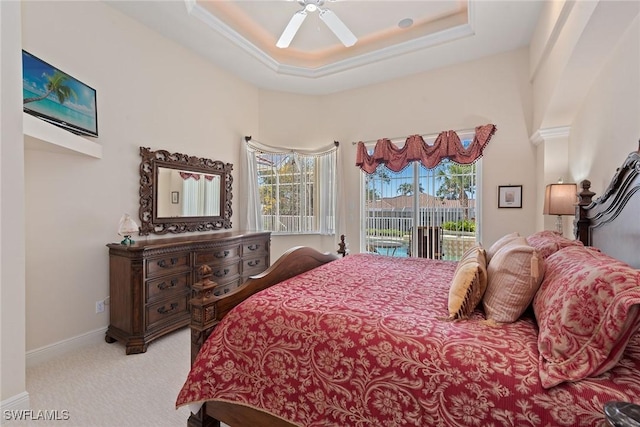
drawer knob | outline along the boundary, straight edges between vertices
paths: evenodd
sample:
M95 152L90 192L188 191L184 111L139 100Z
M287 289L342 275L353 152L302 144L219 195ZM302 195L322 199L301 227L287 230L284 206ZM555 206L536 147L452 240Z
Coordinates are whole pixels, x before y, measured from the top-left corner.
M165 282L160 282L162 283L158 284L158 288L161 290L165 290L167 289L176 287L178 284L178 280L176 279L172 279L169 285Z
M261 245L259 244L256 244L252 245L248 245L247 247L250 251L254 251L259 249Z
M215 257L221 259L221 258L225 258L229 255L229 251L227 250L223 250L225 251L217 252L215 253Z
M157 265L163 268L169 268L175 266L178 262L178 258L171 258L170 261L170 265L168 265L165 259L163 259L157 262Z
M222 277L226 276L229 272L229 269L225 269L221 270L216 270L215 274L214 272L213 274L217 277Z
M260 265L260 260L252 260L248 262L248 264L250 267L254 267Z
M171 303L170 308L168 309L164 306L161 307L157 309L157 312L160 314L168 314L177 309L177 308L179 304L177 303Z

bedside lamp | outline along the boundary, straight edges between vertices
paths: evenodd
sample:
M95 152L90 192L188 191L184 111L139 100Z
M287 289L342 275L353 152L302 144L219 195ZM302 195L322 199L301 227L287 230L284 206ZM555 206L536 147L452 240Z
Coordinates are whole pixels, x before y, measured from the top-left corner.
M130 238L132 234L139 231L139 228L136 222L131 218L129 214L123 214L120 220L118 230L118 234L124 237L120 244L126 245L130 245L136 242Z
M575 205L577 202L577 187L575 183L564 183L560 182L556 184L550 184L546 186L544 202L543 214L548 215L557 215L556 226L556 231L563 235L562 215L575 215Z

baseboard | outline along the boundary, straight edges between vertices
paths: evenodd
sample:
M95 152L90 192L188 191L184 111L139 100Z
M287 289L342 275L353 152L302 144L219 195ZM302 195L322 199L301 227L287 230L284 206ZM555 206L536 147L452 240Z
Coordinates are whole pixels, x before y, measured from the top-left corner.
M29 395L26 391L19 394L9 398L0 402L0 407L2 410L2 414L0 420L0 424L4 424L14 418L11 417L11 411L20 411L29 410L30 406Z
M106 329L108 328L104 327L86 333L26 352L26 367L28 368L78 349L87 345L97 343L104 340Z

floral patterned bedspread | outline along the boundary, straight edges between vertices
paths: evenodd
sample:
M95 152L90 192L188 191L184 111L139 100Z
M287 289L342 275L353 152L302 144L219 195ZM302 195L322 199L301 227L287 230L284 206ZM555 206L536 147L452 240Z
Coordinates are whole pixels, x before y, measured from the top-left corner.
M469 321L446 321L449 283L455 268L455 262L407 258L395 258L370 254L354 254L322 266L256 294L230 312L205 343L177 399L176 406L212 400L232 402L262 410L300 426L555 426L604 426L603 405L612 400L640 402L640 334L635 334L619 366L597 378L562 384L548 390L541 388L538 372L537 328L532 314L513 324L492 326L485 322L482 312L476 311Z

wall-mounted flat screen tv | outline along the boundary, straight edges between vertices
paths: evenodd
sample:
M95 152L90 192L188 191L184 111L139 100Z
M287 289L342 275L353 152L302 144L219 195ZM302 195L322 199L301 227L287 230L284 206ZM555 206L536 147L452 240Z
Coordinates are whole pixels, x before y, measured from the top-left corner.
M98 137L97 117L96 90L72 77L55 67L23 50L22 54L23 72L23 108L25 112L65 129L75 134Z

